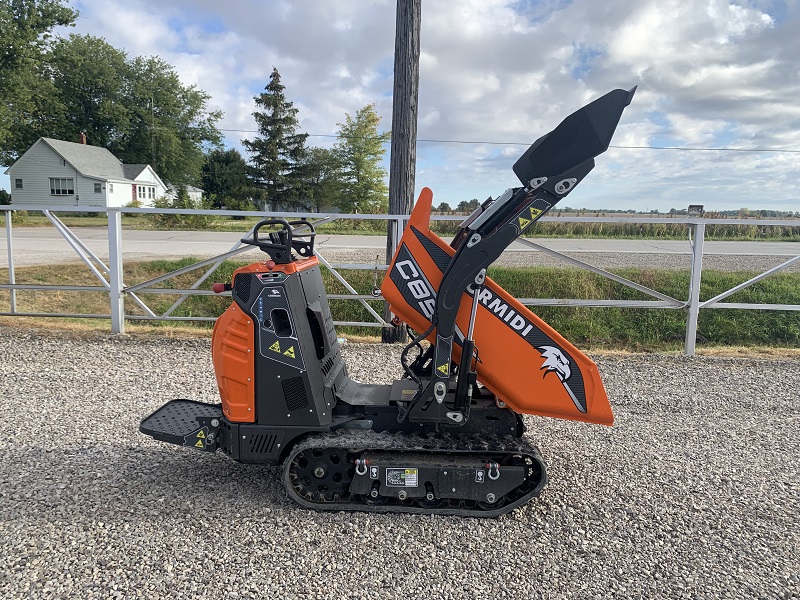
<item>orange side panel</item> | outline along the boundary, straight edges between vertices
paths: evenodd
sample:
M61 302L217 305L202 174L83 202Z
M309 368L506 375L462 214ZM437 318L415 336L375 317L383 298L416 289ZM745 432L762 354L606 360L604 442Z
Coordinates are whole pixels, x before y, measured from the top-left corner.
M251 320L236 304L232 304L217 321L214 327L212 337L212 359L223 408L223 412L229 421L236 423L251 423L255 421L254 358L254 326Z
M212 359L224 413L230 422L241 423L255 423L255 400L254 365L255 329L252 321L236 304L232 304L217 321L214 327L212 337ZM291 274L311 268L319 264L317 257L313 256L306 259L294 261L287 264L279 264L268 267L267 262L255 263L239 268L233 273L232 281L240 273L257 273L280 272Z
M479 354L478 380L516 412L610 425L613 418L607 395L594 362L494 282L487 277L484 289L480 295L473 338ZM393 312L417 331L424 331L429 327L435 296L442 279L442 266L456 251L428 229L433 193L427 188L423 188L381 289ZM465 291L456 320L457 327L462 333L467 333L473 297ZM460 345L454 344L454 362L460 359ZM435 339L435 330L427 339Z

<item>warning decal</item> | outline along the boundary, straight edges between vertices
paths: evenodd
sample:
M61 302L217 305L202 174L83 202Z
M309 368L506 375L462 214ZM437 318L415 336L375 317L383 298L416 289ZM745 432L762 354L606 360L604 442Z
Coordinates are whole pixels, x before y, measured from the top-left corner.
M194 447L200 449L205 449L208 435L208 427L204 427L184 437L184 446Z
M418 469L414 468L386 468L386 485L390 487L418 487Z
M525 230L528 226L545 212L550 207L549 203L545 202L540 199L536 199L532 204L527 206L522 212L517 215L518 225L520 229L520 233ZM541 207L535 207L533 206L538 203Z
M294 346L290 346L283 354L292 358L295 358L295 353ZM277 341L276 344L274 345L277 345Z
M444 364L437 367L437 371L441 372L444 376L449 374L449 362Z
M280 345L278 341L275 341L270 347L269 345L269 350L280 353L281 351Z

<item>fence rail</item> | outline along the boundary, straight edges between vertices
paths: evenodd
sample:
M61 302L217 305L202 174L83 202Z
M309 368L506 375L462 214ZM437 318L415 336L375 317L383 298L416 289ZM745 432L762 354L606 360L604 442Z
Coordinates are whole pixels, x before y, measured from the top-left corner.
M198 289L224 261L250 249L238 241L229 251L146 281L126 286L123 280L124 256L122 250L123 234L121 220L123 214L168 214L242 217L307 217L316 224L353 219L388 221L397 232L403 231L408 215L380 215L200 210L133 208L92 208L92 212L105 212L107 216L108 264L93 253L74 231L65 225L56 213L86 212L87 208L14 205L0 207L5 213L5 227L8 268L8 284L0 284L0 289L9 289L9 311L0 311L1 316L57 317L110 319L112 333L124 333L125 320L214 321L214 317L173 316L174 311L190 296L214 295L213 291ZM683 310L688 313L684 349L686 355L694 355L699 311L705 309L778 310L791 311L800 310L800 305L739 303L722 302L729 296L791 266L800 260L798 255L710 299L700 300L700 291L706 226L716 224L800 227L800 222L793 220L763 219L712 219L688 217L664 218L619 216L605 217L560 216L542 218L544 222L667 224L685 225L691 250L691 275L686 300L672 297L524 238L518 240L530 248L555 256L572 265L584 269L650 296L654 300L563 299L518 298L523 304L531 306L569 306ZM17 210L41 211L101 284L93 286L16 284L11 211ZM109 293L109 314L26 312L18 310L16 292L33 290ZM367 322L336 321L337 325L380 327L390 326L367 301L381 298L366 294L359 294L339 271L352 269L385 270L388 265L332 264L317 250L319 261L348 290L349 294L329 294L330 299L360 302L375 320ZM159 316L141 299L140 294L167 294L180 296L173 305ZM157 284L203 267L208 267L189 289L152 287ZM145 314L141 315L125 314L125 297L131 298ZM463 216L433 215L431 220L460 221Z

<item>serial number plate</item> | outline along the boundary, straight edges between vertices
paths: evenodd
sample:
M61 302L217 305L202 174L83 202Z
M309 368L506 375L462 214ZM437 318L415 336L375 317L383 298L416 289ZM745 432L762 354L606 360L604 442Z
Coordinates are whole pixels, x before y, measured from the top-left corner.
M390 487L418 487L418 469L414 468L386 468L386 485Z

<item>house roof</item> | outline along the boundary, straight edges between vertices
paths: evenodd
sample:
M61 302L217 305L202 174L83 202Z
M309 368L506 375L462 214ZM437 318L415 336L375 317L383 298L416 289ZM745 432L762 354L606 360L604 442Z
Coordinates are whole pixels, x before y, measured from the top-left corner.
M133 177L128 177L124 165L106 148L48 138L41 138L43 142L47 144L84 176L108 179L133 179Z
M98 179L137 183L136 178L140 176L146 169L150 168L158 183L166 189L166 185L148 164L124 164L108 150L102 147L43 137L38 140L10 167L5 170L6 174L41 142L47 145L65 160L83 176Z

